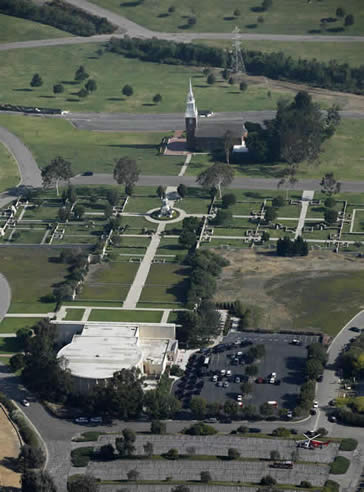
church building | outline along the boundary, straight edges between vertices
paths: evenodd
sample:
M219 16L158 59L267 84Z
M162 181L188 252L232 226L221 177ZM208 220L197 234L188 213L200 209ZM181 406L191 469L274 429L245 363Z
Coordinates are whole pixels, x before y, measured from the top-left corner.
M247 131L242 121L237 121L221 120L217 121L209 118L200 119L198 113L195 98L193 93L191 79L190 81L186 104L185 118L186 138L188 150L195 152L208 152L224 150L224 143L228 133L231 139L233 152L247 152L244 139L247 135Z

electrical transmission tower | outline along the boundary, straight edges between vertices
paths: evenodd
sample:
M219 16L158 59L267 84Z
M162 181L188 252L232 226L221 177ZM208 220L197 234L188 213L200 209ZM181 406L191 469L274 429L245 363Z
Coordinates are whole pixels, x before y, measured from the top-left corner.
M240 29L236 26L232 32L234 36L232 44L232 69L233 73L246 73L246 70L243 56L241 48Z

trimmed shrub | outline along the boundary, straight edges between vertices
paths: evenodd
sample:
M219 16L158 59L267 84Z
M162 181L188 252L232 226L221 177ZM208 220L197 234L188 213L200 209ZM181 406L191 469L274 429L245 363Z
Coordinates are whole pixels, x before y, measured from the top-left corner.
M82 448L77 448L72 450L71 453L71 461L73 466L76 467L86 467L93 456L94 452L93 447L80 447Z

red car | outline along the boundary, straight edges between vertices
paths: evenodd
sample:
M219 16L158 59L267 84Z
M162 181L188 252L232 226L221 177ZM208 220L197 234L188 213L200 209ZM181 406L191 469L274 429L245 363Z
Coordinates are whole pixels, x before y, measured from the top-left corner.
M256 379L256 383L259 384L263 384L265 382L264 379L265 378L259 377Z

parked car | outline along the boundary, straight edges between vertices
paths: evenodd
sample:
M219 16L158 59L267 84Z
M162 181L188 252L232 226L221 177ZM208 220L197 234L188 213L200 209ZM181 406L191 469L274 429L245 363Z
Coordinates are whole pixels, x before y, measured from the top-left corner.
M240 383L241 381L240 377L239 376L235 376L234 382L236 383Z
M242 401L243 397L241 394L239 394L236 396L236 400L238 401Z
M316 409L320 406L319 405L317 401L315 401L317 400L313 401L313 408Z
M311 416L315 416L317 413L318 412L314 409L312 409L311 408L310 413Z
M74 422L80 424L85 424L89 423L89 419L86 417L78 417L74 419Z
M329 415L328 420L331 422L335 423L337 420L336 416L332 415Z
M298 346L302 345L302 341L298 339L293 339L291 343L292 345L296 345Z
M229 382L227 381L226 381L223 383L223 387L226 388L230 387L229 386Z
M226 370L225 369L221 369L220 374L222 375L220 376L225 376L226 372Z
M22 403L25 407L29 407L30 406L30 402L26 399L24 399L23 398Z
M99 416L97 417L91 417L90 419L90 423L100 424L103 423L103 417Z
M231 370L227 370L226 372L226 376L231 376L232 374Z
M204 422L207 423L216 423L218 422L217 418L213 417L212 417L205 419Z
M256 383L259 384L263 384L265 382L264 378L260 377L259 376L256 380Z
M290 409L287 413L287 418L291 419L292 417L293 419L293 413Z
M223 387L223 382L221 381L220 380L217 384L218 387Z
M317 382L322 382L323 380L323 375L319 375L317 378Z
M86 171L81 175L86 176L92 176L93 174L93 172L91 171Z
M222 416L221 418L220 416L220 420L219 418L220 423L230 424L232 423L232 419L230 417Z
M350 330L354 332L359 333L361 332L361 329L357 327L351 327Z

